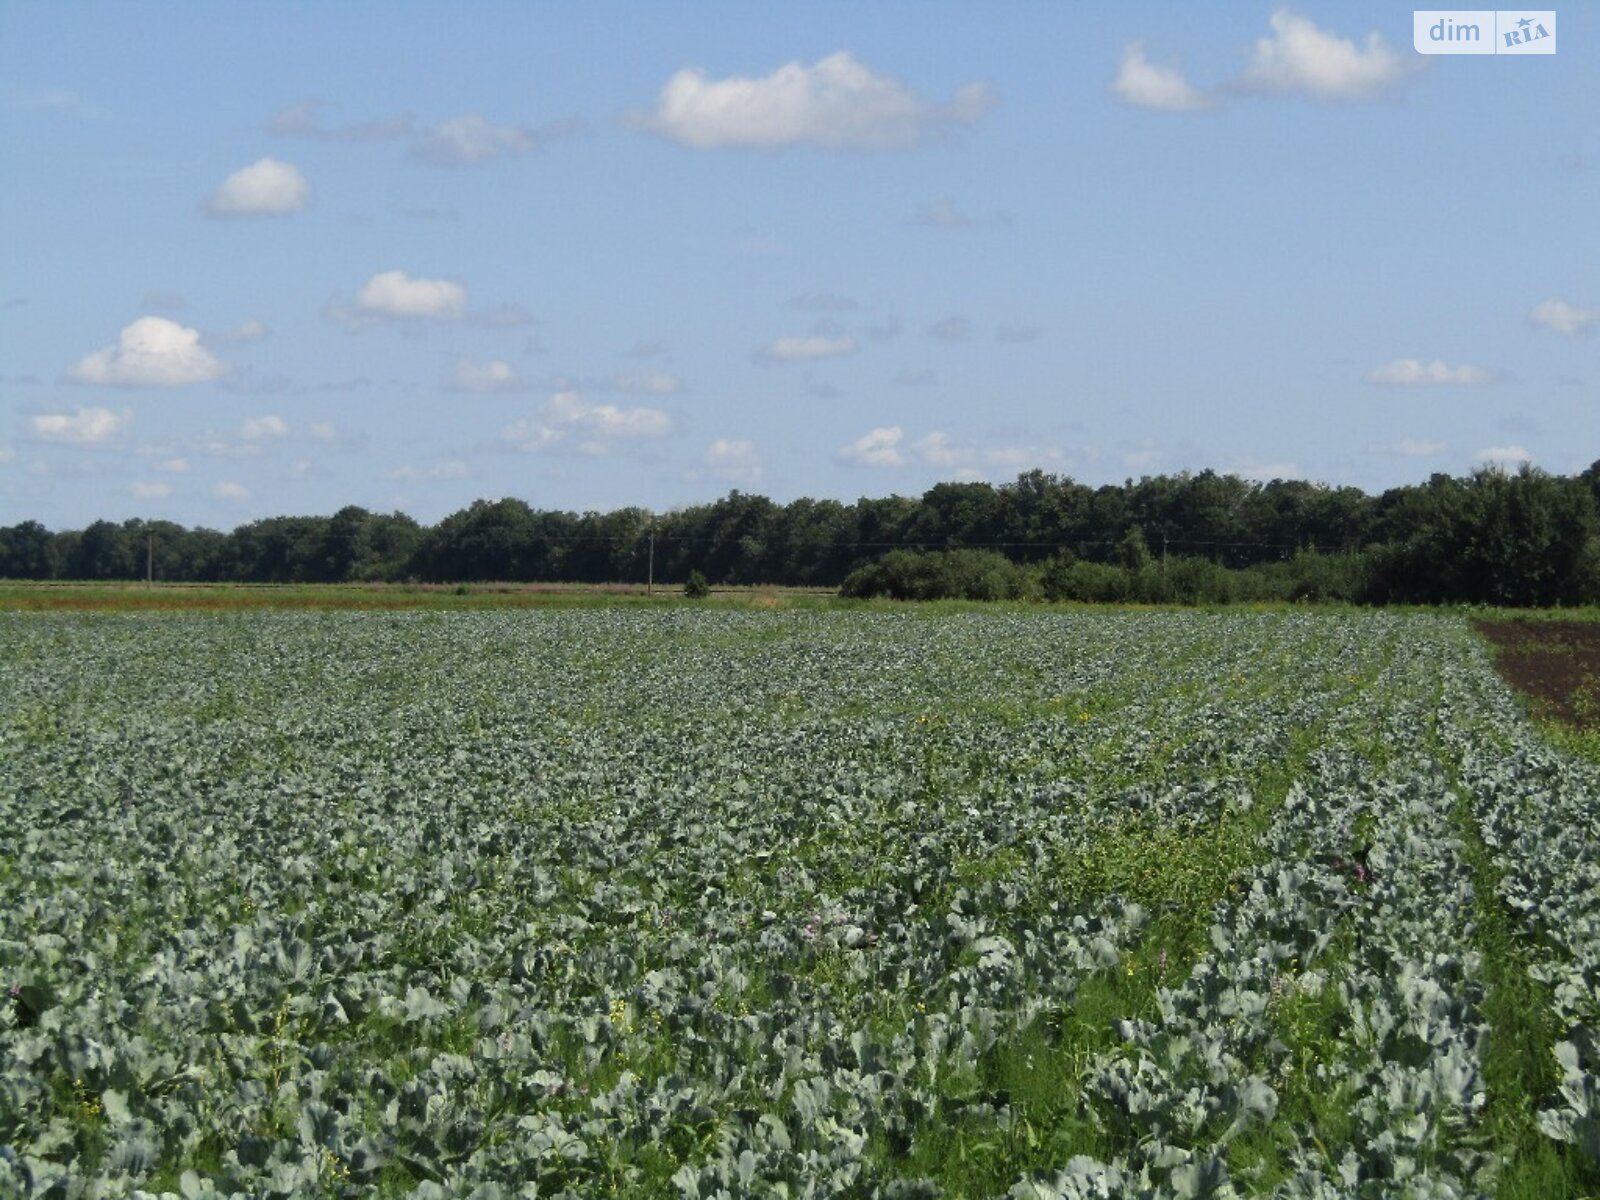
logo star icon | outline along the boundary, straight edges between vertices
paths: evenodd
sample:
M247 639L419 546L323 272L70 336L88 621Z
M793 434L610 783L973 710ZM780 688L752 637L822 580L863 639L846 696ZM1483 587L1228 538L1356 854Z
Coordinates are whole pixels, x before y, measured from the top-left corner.
M1524 29L1534 22L1525 17L1519 20L1518 25L1519 27Z

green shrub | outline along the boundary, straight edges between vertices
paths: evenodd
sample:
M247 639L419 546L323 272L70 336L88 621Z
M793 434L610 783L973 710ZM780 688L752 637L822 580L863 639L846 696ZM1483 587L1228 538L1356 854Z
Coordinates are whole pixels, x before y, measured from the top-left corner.
M1159 577L1159 584L1152 585L1161 595L1140 596L1150 602L1172 603L1190 605L1221 604L1232 602L1236 597L1237 590L1234 572L1209 559L1198 557L1177 557L1164 564L1155 564L1141 573L1141 584L1151 573Z
M710 592L710 586L704 574L698 570L691 570L684 585L683 591L685 596L692 599L702 599L708 596Z
M853 598L888 597L899 600L959 599L991 600L1023 598L1031 591L1029 574L1000 554L989 550L957 549L932 552L895 550L849 574L841 588L841 595Z
M1081 561L1074 561L1047 568L1041 583L1048 599L1059 601L1073 601L1085 603L1122 603L1132 598L1132 577L1126 569L1118 565Z

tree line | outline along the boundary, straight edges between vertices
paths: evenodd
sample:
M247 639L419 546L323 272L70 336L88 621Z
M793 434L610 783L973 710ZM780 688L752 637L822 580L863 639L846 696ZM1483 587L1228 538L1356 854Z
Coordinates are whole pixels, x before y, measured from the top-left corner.
M637 506L603 513L538 510L517 499L480 500L428 527L405 515L347 507L330 516L273 516L224 532L161 521L97 521L82 530L51 532L34 520L0 528L0 578L33 580L131 580L269 583L392 581L644 582L682 583L695 571L719 585L762 584L841 588L852 594L1033 594L1076 599L1322 598L1372 602L1544 605L1600 602L1600 461L1577 476L1488 469L1369 494L1359 489L1283 480L1259 483L1212 471L1151 476L1099 488L1035 469L1006 484L942 482L916 497L775 501L735 490L719 500L657 515Z

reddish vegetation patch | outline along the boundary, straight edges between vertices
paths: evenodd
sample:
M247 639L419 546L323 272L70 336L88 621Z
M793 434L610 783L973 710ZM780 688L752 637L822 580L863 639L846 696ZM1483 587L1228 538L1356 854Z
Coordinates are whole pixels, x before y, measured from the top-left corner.
M1497 668L1513 687L1530 698L1536 713L1582 729L1600 729L1600 622L1542 621L1477 621L1474 626L1494 645Z

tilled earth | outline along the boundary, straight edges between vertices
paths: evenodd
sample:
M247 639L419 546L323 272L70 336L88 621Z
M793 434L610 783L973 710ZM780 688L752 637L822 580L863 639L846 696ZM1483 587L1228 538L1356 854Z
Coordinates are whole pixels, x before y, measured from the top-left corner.
M1600 729L1600 621L1476 621L1474 626L1494 644L1496 667L1512 686L1530 698L1538 714L1561 721L1579 729Z

